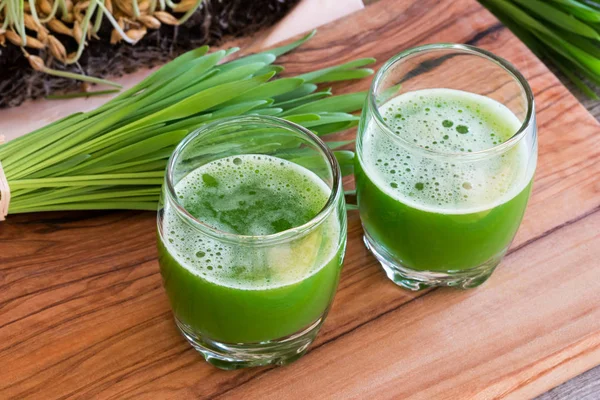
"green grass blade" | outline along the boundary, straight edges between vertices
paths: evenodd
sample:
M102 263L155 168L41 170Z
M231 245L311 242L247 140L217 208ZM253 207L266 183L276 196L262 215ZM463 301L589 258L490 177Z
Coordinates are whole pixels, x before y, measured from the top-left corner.
M594 40L584 37L568 32L564 31L560 31L559 33L562 38L584 51L590 55L596 58L600 58L600 48Z
M372 64L376 61L374 58L363 58L361 59L353 60L349 62L331 67L329 67L296 76L302 79L309 83L315 83L328 81L325 79L323 79L324 76L341 71L346 71Z
M600 3L594 0L579 0L580 3L584 3L585 4L591 8L595 9L600 11Z
M77 124L59 135L54 136L64 136L63 139L53 142L45 146L42 140L39 145L44 145L44 151L36 153L23 162L27 163L28 167L22 168L15 174L11 175L11 179L20 179L28 176L28 175L63 161L78 154L86 153L90 154L97 150L102 148L104 143L109 143L117 132L111 131L102 136L97 136L98 133L107 129L117 121L126 117L132 110L131 105L130 107L118 110L108 116L100 114L87 121L87 125L81 126ZM125 134L131 132L125 130Z
M268 98L273 98L282 94L290 92L294 90L303 84L303 80L296 78L283 78L268 82L253 89L248 91L242 95L235 98L235 99L223 104L226 106L231 104L234 102L243 102Z
M55 94L49 95L44 98L47 100L61 100L77 98L81 98L85 97L86 98L100 96L110 94L118 93L121 91L117 89L110 89L108 90L103 90L87 92L77 92L62 94Z
M366 97L367 92L358 92L355 93L333 96L313 102L285 111L282 115L287 115L320 112L354 112L361 109Z
M47 206L53 204L62 204L93 201L98 200L118 200L123 201L144 198L146 201L151 200L158 200L158 196L160 195L160 190L159 186L154 188L150 188L127 190L122 190L118 192L110 191L97 191L97 190L78 193L75 191L68 192L64 191L59 196L31 199L27 203L27 207L34 207ZM58 189L54 192L58 192L65 189Z
M155 101L156 98L162 99L166 93L176 93L187 87L200 81L206 78L210 71L225 55L225 51L221 50L202 57L197 60L190 62L187 70L163 83L158 85L148 92L144 92L141 96L147 102Z
M354 152L347 150L335 150L334 154L337 160L340 165L341 173L342 171L342 176L352 175L354 171Z
M97 173L107 172L120 173L131 173L144 172L161 171L165 171L168 161L168 157L164 157L166 158L160 160L142 163L140 163L137 165L125 165L121 164L114 166L110 166L111 169L108 169L97 171Z
M223 72L218 72L214 75L208 78L175 93L169 97L163 96L164 100L157 101L148 103L146 109L151 112L175 105L182 101L199 93L227 83L234 83L238 81L250 78L255 72L261 69L265 65L262 63L250 63L252 64L241 65L240 67Z
M566 11L583 21L594 23L600 23L600 11L585 4L581 2L574 0L549 0L557 4L560 6Z
M274 102L270 99L268 100L259 100L242 102L228 106L226 106L218 110L215 110L213 114L211 119L215 119L228 117L240 115L248 112L254 109L263 106L267 106Z
M397 84L387 88L377 95L376 100L377 104L379 105L383 104L392 98L399 94L402 86L402 84Z
M494 4L492 5L499 9L509 17L513 19L515 23L519 23L532 29L532 33L538 37L542 41L559 53L583 68L588 69L592 72L600 76L600 60L592 56L575 46L566 41L522 10L511 3L500 0L486 0L486 3Z
M266 69L276 60L276 56L271 54L259 54L261 53L247 56L234 60L227 62L219 66L219 70L224 73L236 68L238 68L250 64L258 63L262 63L266 66L262 69ZM274 69L270 69L266 72L274 72L278 73L279 69L275 67Z
M189 131L193 130L199 127L209 121L215 118L214 117L211 112L206 114L202 114L197 116L189 117L173 123L168 124L166 128L173 130L186 129Z
M133 111L134 105L130 104L128 106L118 109L108 115L99 114L93 117L71 126L49 137L45 137L30 146L32 156L18 160L6 166L5 171L11 179L19 179L42 169L63 161L71 157L81 153L86 153L85 149L80 150L82 143L86 143L89 139L94 137L128 115L129 113Z
M347 122L340 122L321 125L310 128L313 132L319 136L323 136L334 133L342 131L349 129L358 125L358 121L351 121Z
M138 179L132 178L114 179L92 180L87 182L77 181L64 181L60 182L39 180L20 180L11 182L11 188L45 188L68 187L70 186L75 187L79 187L83 185L92 186L105 186L142 185L146 186L151 185L161 185L164 179L162 178L144 178Z
M127 98L143 89L148 87L157 82L162 82L185 71L190 62L205 55L209 51L209 46L203 46L185 53L176 58L163 66L133 87L123 92L107 104Z
M301 124L310 121L316 121L320 120L321 117L316 113L308 113L306 114L298 114L282 116L282 118L294 123Z
M481 3L487 8L506 26L538 56L538 58L542 58L543 49L543 45L539 41L539 39L521 25L514 23L512 19L508 17L497 8L492 5L485 0L481 0Z
M187 52L177 57L149 76L144 80L146 85L153 82L162 81L166 77L177 75L186 69L188 64L192 61L206 55L210 49L210 46L205 45Z
M274 97L275 102L284 102L296 99L302 97L306 96L316 91L318 87L316 84L308 83L304 83L296 89L294 91Z
M573 66L568 64L570 63L566 60L561 60L559 56L554 56L548 52L545 56L552 61L554 65L571 80L587 97L594 100L599 100L600 98L588 85L573 72Z
M304 127L311 128L316 126L342 122L348 123L349 122L359 122L360 117L356 116L352 114L340 112L323 112L318 114L320 118L317 120L303 122L302 124Z
M76 155L60 163L56 164L51 167L47 168L29 176L29 178L40 178L59 174L68 169L74 167L83 163L91 157L89 154L83 154Z
M262 69L256 72L256 75L262 75L268 73L274 72L276 76L277 75L278 75L284 70L284 66L274 65L264 65L266 66Z
M260 115L271 116L275 116L282 113L284 109L275 107L270 107L272 108L268 108L258 109L252 110L244 114L251 115Z
M44 201L54 199L58 199L62 197L68 197L74 195L78 195L95 192L101 189L101 187L68 187L64 188L59 188L48 191L44 189L44 188L30 191L24 194L16 194L14 201L11 201L11 206L20 206L33 204L39 201ZM24 191L19 191L16 193L21 193Z
M70 204L61 204L48 206L32 207L25 207L19 208L15 207L11 207L10 214L26 213L39 212L62 211L98 210L135 210L156 211L157 207L157 202L138 202L140 203L122 202L107 201L105 202L90 202Z
M95 174L118 173L125 173L150 172L158 170L164 170L164 167L168 159L172 153L172 149L165 149L146 156L141 159L135 159L129 162L115 165L109 165L102 167L98 167L94 168L93 173Z
M236 81L214 86L186 98L175 104L147 117L132 123L129 127L134 128L140 126L172 120L185 118L209 109L237 97L267 81L272 76L270 74L241 81Z
M284 110L288 110L323 98L329 97L332 95L331 88L329 88L324 91L314 93L301 97L283 102L281 102L274 104L276 107L280 107Z
M295 49L303 44L310 39L315 35L317 31L313 30L298 40L286 45L278 47L259 53L260 54L270 54L278 57L291 51Z
M537 0L512 0L537 15L563 29L572 33L600 41L600 36L596 30L572 16L554 7L549 3Z
M341 148L354 143L356 141L354 140L348 140L346 141L337 141L325 142L328 147L333 150Z
M94 158L98 158L114 151L117 151L124 147L137 143L146 139L164 132L166 130L175 130L177 129L167 128L165 123L162 123L154 125L146 126L140 128L122 132L122 134L118 136L113 136L113 140L109 141L101 141L102 138L89 142L87 148L88 152L92 154Z
M335 71L327 74L317 79L311 80L311 83L318 83L329 82L342 81L362 79L371 75L375 72L371 69L364 68L366 69L360 69L344 71Z
M75 114L57 121L25 135L15 138L4 144L0 145L0 159L6 164L8 157L18 160L26 158L27 154L33 153L38 150L31 145L39 144L39 141L45 139L48 143L52 143L53 137L56 141L56 134L59 132L64 132L70 127L88 118L84 113L75 113Z
M571 61L580 68L582 72L589 74L595 82L600 82L600 61L577 47L567 44L561 39L556 39L556 37L550 35L546 35L542 33L536 33L536 36L550 48L567 59Z
M120 148L120 149L104 155L104 156L90 160L84 164L71 168L68 172L72 174L76 173L80 174L85 173L96 166L101 168L105 166L119 164L150 154L162 149L167 148L173 149L187 134L188 130L178 130L154 136L131 145Z

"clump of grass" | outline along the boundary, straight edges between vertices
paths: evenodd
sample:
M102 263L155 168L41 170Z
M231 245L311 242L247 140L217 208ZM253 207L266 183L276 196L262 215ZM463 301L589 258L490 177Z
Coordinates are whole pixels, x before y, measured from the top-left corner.
M598 100L598 96L586 80L600 86L600 3L590 0L480 0L481 3L491 11L539 57L549 60L562 72L585 94L590 98Z
M330 88L319 89L317 83L356 79L371 75L374 71L364 67L374 62L373 58L365 58L293 77L274 79L284 68L273 64L279 56L294 49L310 38L311 34L289 45L223 63L223 59L239 49L220 50L209 54L207 45L189 52L167 64L134 87L125 91L104 105L88 113L77 113L0 146L0 157L12 194L9 213L62 210L121 209L155 210L167 161L175 146L189 133L201 125L221 118L242 115L268 115L281 117L306 127L321 136L344 130L356 125L359 118L351 113L360 110L366 96L364 92L333 96ZM345 150L335 150L343 171L352 172L353 153ZM330 142L330 149L340 149L348 142ZM272 139L265 135L262 143L268 145Z

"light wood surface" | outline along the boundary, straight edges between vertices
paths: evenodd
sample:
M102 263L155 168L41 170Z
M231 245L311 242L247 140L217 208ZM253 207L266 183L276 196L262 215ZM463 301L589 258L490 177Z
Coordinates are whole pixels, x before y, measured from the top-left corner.
M470 43L486 48L513 62L530 81L536 98L539 132L539 160L533 194L522 226L508 256L490 280L480 288L465 292L441 289L415 293L404 291L391 284L362 244L359 217L354 211L349 216L348 252L334 307L309 354L291 366L226 372L211 367L177 334L160 280L155 249L155 217L152 213L134 212L59 213L12 216L0 227L0 366L0 398L310 398L532 398L600 363L600 126L544 65L474 0L382 0L360 12L321 29L316 38L283 60L289 75L363 56L375 56L381 63L406 47L439 41ZM334 88L341 92L368 88L369 79Z

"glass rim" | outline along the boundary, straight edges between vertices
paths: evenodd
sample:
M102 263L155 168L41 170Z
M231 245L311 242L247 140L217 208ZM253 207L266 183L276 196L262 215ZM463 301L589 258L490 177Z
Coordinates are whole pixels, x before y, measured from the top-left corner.
M450 158L471 159L482 158L507 151L516 145L522 138L526 136L534 116L535 105L532 90L524 76L508 61L484 49L472 45L452 43L434 43L413 47L397 54L388 60L384 64L375 75L367 95L366 103L380 128L395 140L403 143L404 145L430 156ZM481 57L501 67L516 80L525 94L527 105L527 111L525 117L518 130L506 141L485 149L473 152L444 152L425 148L415 144L394 133L384 120L377 107L375 91L390 68L407 57L420 53L430 52L438 50L454 50Z
M188 134L177 146L169 158L165 178L166 192L177 214L193 227L214 238L231 242L268 243L288 241L320 225L333 211L340 195L342 182L340 166L334 154L320 138L308 129L302 126L284 119L270 116L256 116L237 116L225 118L203 125ZM308 138L324 154L332 175L332 183L331 192L326 203L316 215L304 224L275 233L266 235L241 235L221 230L203 222L194 216L180 203L175 191L174 178L174 173L178 159L184 149L194 140L210 133L213 127L234 124L248 124L246 123L262 124L281 127L289 131L295 131Z

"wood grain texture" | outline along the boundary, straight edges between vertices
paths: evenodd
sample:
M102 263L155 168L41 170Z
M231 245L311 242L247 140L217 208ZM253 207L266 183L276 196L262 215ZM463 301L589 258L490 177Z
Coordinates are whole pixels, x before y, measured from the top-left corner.
M13 216L0 226L0 366L0 398L232 398L383 397L444 398L531 398L600 363L600 126L544 65L474 0L382 0L359 13L324 28L311 42L282 60L289 75L363 56L376 56L380 64L406 47L441 41L469 43L486 48L515 63L533 86L538 111L539 159L533 195L523 224L508 257L488 283L473 291L435 290L413 294L391 285L362 244L359 218L355 211L349 215L348 253L333 309L308 355L288 368L224 372L210 366L177 334L160 281L155 248L155 217L152 213L130 212L59 213ZM369 80L333 88L339 92L367 89Z
M592 362L600 358L600 337L598 330L600 318L600 295L595 285L581 286L582 279L588 282L600 280L600 269L587 267L600 258L600 247L596 245L600 239L600 211L589 217L569 225L511 253L485 289L463 292L436 290L419 299L378 317L366 325L354 329L328 345L317 348L291 368L274 370L226 393L222 398L315 398L319 396L347 398L464 398L477 399L510 398L519 399L532 397L541 385L550 383L557 377L559 369L577 368L583 361Z

